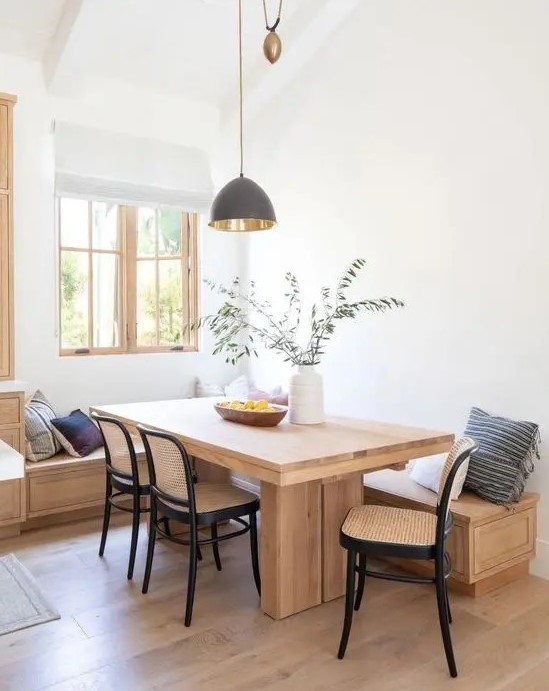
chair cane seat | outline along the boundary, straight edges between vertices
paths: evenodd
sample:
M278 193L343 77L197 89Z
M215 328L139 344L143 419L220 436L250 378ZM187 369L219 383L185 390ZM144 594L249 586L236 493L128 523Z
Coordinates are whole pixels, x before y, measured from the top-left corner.
M196 513L207 513L237 507L258 501L258 497L252 493L229 484L223 484L203 482L199 482L194 486L195 494ZM161 498L162 503L178 511L187 511L186 507L182 507Z
M388 506L372 505L364 505L350 509L341 529L342 533L350 538L365 541L398 545L421 546L434 546L436 541L436 532L437 516L431 513Z

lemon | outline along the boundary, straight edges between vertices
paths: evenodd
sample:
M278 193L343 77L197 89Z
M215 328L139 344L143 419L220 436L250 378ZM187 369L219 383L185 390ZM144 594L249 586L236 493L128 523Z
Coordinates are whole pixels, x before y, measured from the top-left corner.
M247 410L252 410L256 409L256 405L255 401L251 400L248 400L244 405L244 409Z
M265 410L269 408L269 406L267 401L263 399L257 401L255 408L256 410L260 411Z

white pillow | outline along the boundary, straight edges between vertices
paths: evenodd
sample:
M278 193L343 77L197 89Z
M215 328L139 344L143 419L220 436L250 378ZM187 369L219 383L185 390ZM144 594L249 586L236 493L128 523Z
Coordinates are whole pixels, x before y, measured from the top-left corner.
M416 459L408 470L411 479L420 485L435 492L438 492L440 480L445 460L445 456L433 456L429 457Z
M220 396L224 395L223 387L217 384L210 384L201 382L201 380L197 378L196 380L195 393L195 397L205 397Z
M407 469L411 479L420 485L437 493L439 490L440 481L447 455L438 455L419 459L410 464ZM458 472L451 497L452 501L458 499L463 489L466 473Z
M224 392L225 396L234 400L247 400L249 391L249 385L247 377L245 375L241 375L232 381L225 387Z
M249 389L248 379L245 375L241 375L232 381L225 387L219 384L211 383L204 383L198 378L196 379L195 390L195 397L203 397L226 396L234 400L247 400Z

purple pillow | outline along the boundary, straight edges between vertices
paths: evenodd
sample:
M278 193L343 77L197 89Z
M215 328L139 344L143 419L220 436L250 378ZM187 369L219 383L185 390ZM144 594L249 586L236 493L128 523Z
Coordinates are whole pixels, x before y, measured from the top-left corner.
M276 394L270 393L265 391L251 388L248 394L248 399L256 401L259 400L265 400L269 403L288 406L288 393L282 393Z
M52 431L64 449L72 456L79 457L83 457L88 455L98 448L103 446L103 440L100 432L98 428L87 415L80 410L75 410L65 417L55 418L51 420Z

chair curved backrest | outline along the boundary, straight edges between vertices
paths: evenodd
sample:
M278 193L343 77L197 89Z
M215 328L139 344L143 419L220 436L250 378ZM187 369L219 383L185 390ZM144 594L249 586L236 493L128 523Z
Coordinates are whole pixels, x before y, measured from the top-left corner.
M447 457L440 480L439 489L437 500L437 543L443 542L446 531L446 527L452 495L455 487L460 480L464 479L468 468L470 455L478 448L476 441L470 437L464 437L455 441Z
M152 494L163 500L181 507L181 510L187 510L191 513L195 514L195 496L192 467L190 459L181 441L172 435L154 430L138 425L138 429L143 440L146 452Z
M92 412L91 416L98 424L101 434L103 438L107 465L113 475L118 476L125 480L129 480L139 486L139 472L137 459L132 439L125 425L117 419L106 416L102 416Z

